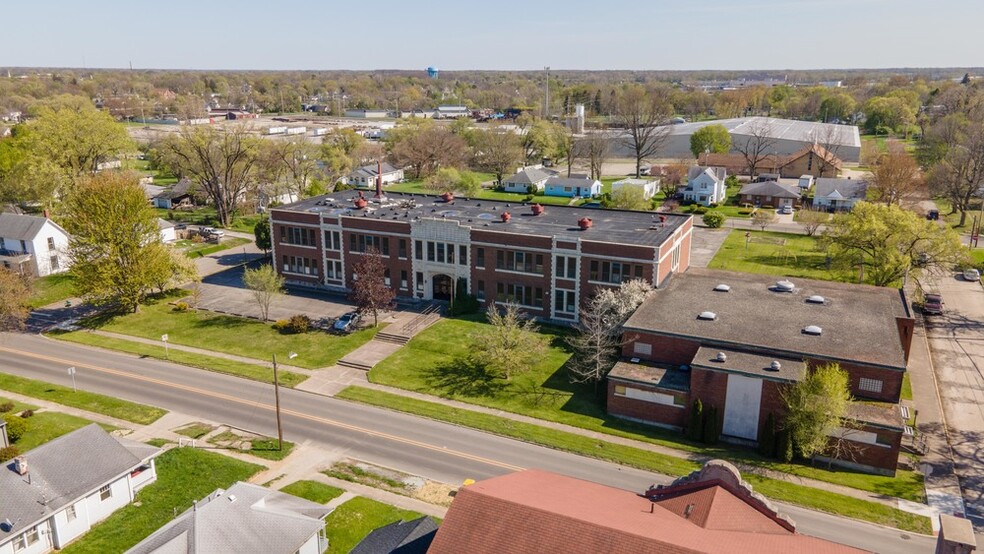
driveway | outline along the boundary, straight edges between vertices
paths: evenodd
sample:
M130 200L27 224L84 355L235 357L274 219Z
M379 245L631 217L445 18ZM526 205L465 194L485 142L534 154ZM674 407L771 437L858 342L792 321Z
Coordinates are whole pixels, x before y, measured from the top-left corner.
M968 516L978 529L984 527L984 290L980 283L968 282L952 273L933 280L927 287L939 291L944 297L946 312L944 316L926 317L926 328L931 350L957 473L959 478Z
M725 228L713 229L703 227L695 226L692 235L691 254L690 265L693 267L707 267L720 248L723 243L730 233L730 229Z

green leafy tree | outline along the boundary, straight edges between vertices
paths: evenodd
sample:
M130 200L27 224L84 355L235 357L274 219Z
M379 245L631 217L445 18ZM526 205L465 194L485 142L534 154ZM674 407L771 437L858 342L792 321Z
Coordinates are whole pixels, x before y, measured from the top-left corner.
M701 442L703 439L703 428L704 424L703 419L704 415L703 410L703 405L700 399L696 399L693 404L690 413L690 420L686 431L687 437L690 441Z
M147 245L148 254L146 259L148 278L159 292L163 293L173 287L181 285L190 281L196 281L200 279L195 263L182 252L158 242L154 242Z
M759 451L762 455L771 458L776 456L776 424L774 415L770 412L767 416L759 442Z
M928 269L948 270L954 266L966 263L966 249L962 246L959 235L952 229L940 226L896 205L886 205L858 202L850 213L836 215L827 225L822 237L830 255L843 267L851 267L860 263L864 265L866 278L874 285L887 286L897 283L910 273L916 278L919 272Z
M870 99L865 103L864 112L866 117L864 125L867 132L878 134L887 131L897 132L915 123L916 111L905 99L897 97L877 96Z
M255 269L246 269L243 276L243 284L250 292L258 306L263 320L269 319L269 312L274 300L284 293L284 278L277 274L276 270L270 265L263 265Z
M460 171L454 168L441 168L435 173L427 178L424 184L426 188L439 192L452 192L472 196L476 195L479 191L481 187L480 179L473 172L465 171Z
M29 427L28 420L12 413L3 414L3 418L6 423L6 429L9 441L15 443L27 433Z
M27 302L31 295L31 284L25 277L5 268L0 268L0 331L9 331L22 329L29 312Z
M820 105L820 113L824 122L836 120L843 121L848 121L857 109L857 102L849 94L843 93L834 93L823 100Z
M161 244L156 215L134 175L120 172L104 172L81 179L66 200L65 208L68 215L64 220L65 227L71 236L69 250L77 292L96 305L117 305L121 310L136 311L145 293L156 284L153 271L160 258L159 248L166 248Z
M723 154L729 152L732 144L731 137L724 125L714 124L700 128L691 135L690 144L690 149L696 159L701 153L706 152Z
M546 348L545 338L539 334L537 326L532 319L523 317L517 304L508 303L501 312L496 304L491 303L486 313L489 324L472 337L472 349L474 360L489 373L509 380L516 374L528 372L541 358Z
M724 214L714 211L710 211L704 215L702 219L705 225L710 228L718 228L722 227L727 218Z
M374 248L370 248L359 256L353 267L353 272L357 277L352 285L351 299L362 313L371 313L374 320L374 326L378 326L378 317L380 312L391 308L396 293L386 282L389 272L379 251Z
M610 206L619 209L644 211L647 210L652 206L650 200L646 198L642 188L633 186L624 186L617 189L611 193Z
M272 248L272 233L269 219L263 218L254 225L254 231L255 243L257 247L266 253Z
M720 421L718 415L718 411L716 406L710 405L712 406L707 407L704 414L703 436L703 440L706 444L711 445L717 444L720 435L721 429Z
M807 460L823 453L827 450L830 437L836 435L846 414L851 399L848 385L849 375L834 362L813 367L803 380L789 387L782 392L782 397L786 410L783 426L788 432L791 440L798 454Z

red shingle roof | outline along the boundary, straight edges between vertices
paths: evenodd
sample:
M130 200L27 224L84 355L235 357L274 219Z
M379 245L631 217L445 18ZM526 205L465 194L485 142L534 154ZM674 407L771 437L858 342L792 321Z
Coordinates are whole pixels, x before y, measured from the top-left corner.
M862 552L853 548L787 531L781 525L721 486L711 485L699 491L670 498L662 505L630 492L539 470L528 470L486 480L460 489L428 553L500 554L504 552L586 554L637 552L686 553L727 553L785 554L791 552L809 552L813 554ZM691 512L689 520L682 515L689 503L700 504Z

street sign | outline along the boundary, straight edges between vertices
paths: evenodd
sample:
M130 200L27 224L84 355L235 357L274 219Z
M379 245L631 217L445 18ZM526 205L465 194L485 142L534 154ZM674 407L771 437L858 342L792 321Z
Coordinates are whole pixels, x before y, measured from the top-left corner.
M169 360L168 343L168 334L161 334L161 339L164 345L165 351L165 358Z
M169 338L168 335L169 334L163 334L161 335L161 339L163 342L167 342Z
M77 392L76 380L75 377L76 371L76 367L72 366L67 368L67 373L72 377L73 387L73 392Z

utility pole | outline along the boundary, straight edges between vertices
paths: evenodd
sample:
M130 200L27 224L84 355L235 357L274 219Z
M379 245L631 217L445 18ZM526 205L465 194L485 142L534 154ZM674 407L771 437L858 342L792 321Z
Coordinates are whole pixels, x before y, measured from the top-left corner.
M276 354L274 352L272 355L274 388L275 394L275 406L278 437L278 450L283 450L283 439L281 415L279 395L279 385L278 370ZM289 360L294 358L298 355L293 352L289 352L288 357Z

